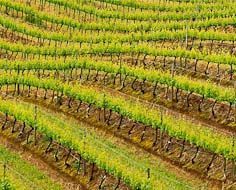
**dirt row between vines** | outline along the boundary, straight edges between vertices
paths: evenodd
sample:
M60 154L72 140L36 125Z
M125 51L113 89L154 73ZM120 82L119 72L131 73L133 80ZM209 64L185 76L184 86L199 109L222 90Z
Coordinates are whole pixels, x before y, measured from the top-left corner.
M19 141L8 134L3 134L5 133L0 132L0 144L1 144L5 147L12 152L14 152L21 156L24 160L38 168L41 171L47 175L54 181L64 188L66 189L77 190L86 190L86 188L84 187L76 181L69 175L67 173L63 172L55 166L55 163L51 162L50 162L46 159L39 153L35 151L37 150L31 150L35 147L26 146L28 145L23 145L19 144Z
M137 142L132 141L131 139L127 138L122 135L122 132L117 132L108 128L108 127L99 123L96 123L93 116L88 119L89 118L84 118L79 115L74 113L63 106L59 108L55 105L42 99L37 99L30 97L31 98L25 97L21 97L20 95L19 100L20 100L44 107L46 107L52 111L58 113L62 112L63 113L67 116L69 117L85 123L89 126L87 127L93 128L101 132L110 137L114 137L120 139L117 143L123 142L133 147L144 154L149 154L157 158L161 158L161 159L167 166L171 171L174 170L174 173L178 174L178 176L183 176L181 177L189 179L189 181L197 180L201 180L202 182L207 183L210 188L216 189L220 189L221 187L221 183L217 180L210 179L205 177L204 175L200 175L200 173L186 167L182 167L183 165L170 159L155 151L146 149L145 147Z

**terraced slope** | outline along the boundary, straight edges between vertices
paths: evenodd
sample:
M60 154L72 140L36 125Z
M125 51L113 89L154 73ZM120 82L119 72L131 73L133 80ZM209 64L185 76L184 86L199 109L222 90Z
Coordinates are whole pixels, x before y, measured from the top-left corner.
M3 152L7 149L15 154L20 154L23 160L31 161L40 170L39 177L44 170L48 177L42 177L46 182L32 181L32 170L18 171L18 165L26 167L24 161L18 161L16 170L41 189L45 188L54 189L180 189L236 189L236 149L235 145L236 123L236 49L235 45L236 35L236 2L232 0L180 0L160 1L140 0L32 0L0 0L0 103L1 121L0 141ZM12 173L5 181L17 189L26 189L28 184ZM0 160L6 159L2 153ZM53 183L57 178L59 185Z

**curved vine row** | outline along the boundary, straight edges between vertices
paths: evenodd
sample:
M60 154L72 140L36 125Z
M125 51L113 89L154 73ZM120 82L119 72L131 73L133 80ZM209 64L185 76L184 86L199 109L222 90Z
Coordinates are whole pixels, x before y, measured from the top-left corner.
M68 18L55 17L45 13L37 11L28 6L24 6L21 4L16 3L12 3L6 0L0 0L0 6L5 8L6 12L11 11L9 10L14 10L14 15L16 11L17 17L27 18L26 20L35 24L42 25L42 21L50 22L56 25L62 26L66 26L73 29L92 30L116 31L125 32L133 32L142 30L143 31L152 31L158 29L170 29L174 30L178 29L182 29L186 27L186 22L173 22L167 23L165 22L149 24L151 23L134 23L127 25L126 23L116 22L115 24L111 23L103 22L95 23L97 22L89 23L81 23L77 22L72 19ZM233 25L234 27L235 23L236 17L229 17L227 18L212 18L208 20L191 22L187 24L188 28L197 28L199 29L204 28L208 28L212 26L224 26ZM27 17L23 15L27 15Z
M72 86L68 84L64 84L59 81L51 79L37 79L34 77L26 76L28 77L23 77L19 75L3 75L0 79L0 85L15 85L17 84L41 88L54 91L59 92L73 99L83 102L85 102L98 108L102 108L107 109L119 114L124 117L126 117L136 122L144 124L153 128L158 128L167 133L172 137L185 140L190 143L198 146L217 154L219 154L230 160L236 160L236 150L234 146L234 139L225 135L223 135L203 126L196 125L189 122L184 119L174 117L166 114L162 115L159 111L152 109L148 108L142 104L138 102L135 103L128 101L121 97L113 97L115 96L98 92L94 89L88 88L81 85L76 85Z
M187 30L179 30L175 32L173 31L158 31L146 33L135 33L130 35L114 34L108 34L100 32L99 35L95 34L91 35L85 35L81 36L51 32L47 32L47 31L31 27L22 23L18 23L14 20L8 17L4 17L0 15L0 25L5 28L15 32L21 33L23 35L30 36L38 39L38 38L46 40L61 42L89 43L113 42L116 41L122 43L129 42L129 43L133 42L148 41L175 40L182 40L186 38L186 34L190 38L194 39L203 40L208 40L225 41L232 42L236 41L236 36L231 33L226 33L211 31Z
M9 52L21 53L25 55L37 55L57 57L58 56L65 56L63 57L72 56L86 55L91 54L91 55L104 54L114 55L127 54L139 54L148 55L156 57L161 56L165 57L182 58L198 60L204 61L210 63L215 63L230 66L230 71L232 75L235 72L232 67L236 65L236 57L229 54L209 54L205 52L201 52L196 50L186 50L179 48L172 50L163 48L159 49L150 47L144 44L136 45L123 45L114 43L108 44L98 44L92 45L92 44L82 47L83 48L73 46L57 48L53 47L38 47L25 45L17 43L11 43L3 41L0 41L0 49L7 51L5 52L11 51Z
M180 13L168 13L170 12L160 14L152 13L147 14L145 13L140 12L140 13L135 12L129 13L123 13L114 11L104 10L98 10L95 8L91 6L82 5L69 0L70 1L60 0L44 0L44 2L46 2L63 7L71 9L74 11L78 11L83 12L87 14L91 14L97 16L95 17L103 18L127 20L144 21L162 21L173 20L177 21L184 20L192 20L205 19L221 17L225 17L232 16L235 12L234 8L232 9L233 6L226 8L223 11L222 9L212 12L208 10L194 12L192 11L187 11L189 12L184 11Z
M83 59L79 60L74 60L65 62L61 61L14 61L16 62L2 61L0 63L0 68L6 71L11 70L20 71L26 71L35 70L36 72L40 70L47 70L54 71L63 70L84 69L97 71L101 71L107 73L114 74L118 74L134 78L138 80L144 80L151 83L165 85L189 92L198 94L206 98L210 98L218 101L219 102L227 102L232 105L236 103L236 98L235 89L219 86L212 83L200 80L192 80L185 76L179 76L177 75L173 76L169 73L160 71L151 71L140 68L134 67L130 67L122 64L122 66L116 65L110 62L101 62L95 61L88 59Z
M37 109L37 118L35 121L35 111L33 105L11 101L4 101L0 100L0 111L3 113L13 117L19 121L25 122L25 124L30 126L38 132L50 139L80 154L82 158L92 163L96 164L99 168L104 170L108 173L122 180L133 189L155 189L156 187L163 188L168 188L170 181L166 178L161 177L156 171L153 171L153 175L148 179L146 175L146 165L148 164L133 158L132 160L123 153L126 151L120 149L109 141L97 136L95 133L87 133L78 126L71 122L65 122L55 116L51 115L42 109ZM176 186L176 188L183 188L186 184L178 184L171 180Z

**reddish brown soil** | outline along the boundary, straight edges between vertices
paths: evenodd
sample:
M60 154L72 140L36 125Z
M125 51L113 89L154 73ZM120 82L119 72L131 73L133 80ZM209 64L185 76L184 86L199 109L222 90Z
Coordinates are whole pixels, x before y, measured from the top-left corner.
M76 103L73 107L75 108L68 110L65 102L69 100L64 100L65 106L60 107L59 111L62 111L70 116L76 117L78 119L84 118L83 121L98 127L102 130L106 130L106 131L119 137L125 139L132 144L139 147L144 149L152 153L152 154L160 156L162 159L169 160L169 162L189 172L204 179L206 174L204 174L206 164L210 162L212 155L204 150L200 150L200 153L195 164L194 165L190 164L188 160L194 156L195 148L191 146L186 143L184 153L180 160L178 159L182 145L181 141L173 139L168 152L165 150L169 140L169 136L164 135L163 142L163 146L160 147L159 142L156 148L151 146L153 139L153 130L147 129L144 137L141 143L140 141L141 135L143 132L143 127L138 126L132 130L131 136L127 135L130 127L123 127L126 126L132 126L127 119L123 125L122 124L121 130L117 131L116 124L118 120L117 116L114 113L111 121L116 123L109 126L105 126L103 127L98 123L97 118L97 114L96 110L91 111L89 118L85 117L86 113L85 111L81 111L88 109L85 104L79 114L71 110L76 109ZM209 179L212 179L213 184L222 184L217 180L213 178L222 178L221 170L217 171L219 169L212 167L214 164L222 165L222 157L217 157L214 161L212 166L210 172L208 173ZM46 106L56 112L58 108L53 106L50 101L47 103L41 100L40 103L41 105ZM38 101L33 98L24 97L24 101L29 101L35 103ZM232 167L229 162L227 167Z

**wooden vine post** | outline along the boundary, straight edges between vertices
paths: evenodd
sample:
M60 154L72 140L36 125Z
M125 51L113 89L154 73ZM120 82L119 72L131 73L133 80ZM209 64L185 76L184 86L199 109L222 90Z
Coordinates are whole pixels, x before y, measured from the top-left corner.
M3 167L3 177L4 181L6 178L6 174L7 166L6 162L4 162Z
M34 129L34 138L35 146L37 143L37 122L38 112L37 114L38 110L37 106L35 106L34 113L35 126Z
M21 94L20 93L20 84L18 82L17 87L17 95ZM18 63L17 68L17 73L19 79L20 70L20 67Z
M147 178L150 179L150 168L148 168L147 171Z

